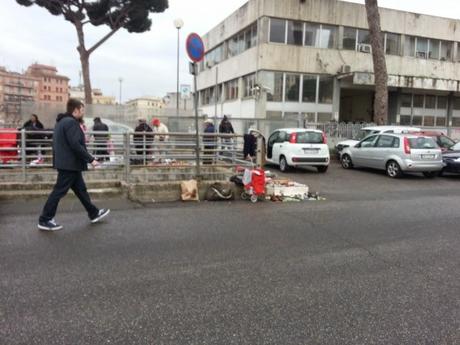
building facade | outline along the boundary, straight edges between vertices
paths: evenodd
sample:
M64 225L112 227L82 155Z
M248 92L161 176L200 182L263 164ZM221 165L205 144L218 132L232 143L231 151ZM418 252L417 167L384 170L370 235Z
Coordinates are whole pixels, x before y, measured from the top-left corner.
M34 64L29 66L26 72L26 75L39 79L38 92L38 101L43 103L56 104L66 104L69 97L69 78L58 74L56 67L52 66L38 64Z
M158 97L142 97L133 99L126 102L125 107L125 113L128 119L132 122L139 118L151 119L152 117L159 116L165 106L163 99Z
M22 119L21 118L22 109L26 104L38 101L38 87L40 79L19 73L7 71L5 67L0 67L0 126L9 125L16 125L20 123Z
M236 118L250 118L283 121L289 120L300 125L307 123L323 123L331 121L350 122L371 122L373 117L374 79L372 58L366 11L364 5L335 0L251 0L203 37L207 53L204 60L200 65L197 79L201 113L212 117L226 114ZM380 12L387 66L389 77L389 122L405 125L446 127L451 126L460 126L460 43L460 20L449 19L381 8Z
M101 89L93 89L92 92L93 100L93 104L100 105L114 105L117 103L115 99L115 97L111 96L104 95ZM83 102L85 101L85 97L84 88L83 86L78 86L76 87L70 87L69 90L69 97L72 98L77 99Z

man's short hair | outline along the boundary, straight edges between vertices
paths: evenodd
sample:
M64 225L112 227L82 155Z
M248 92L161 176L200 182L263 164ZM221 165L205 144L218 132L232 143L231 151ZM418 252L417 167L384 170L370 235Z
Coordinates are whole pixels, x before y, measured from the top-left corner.
M75 110L76 109L80 109L85 106L84 105L81 101L77 99L72 99L72 98L68 100L67 105L67 113L72 114Z

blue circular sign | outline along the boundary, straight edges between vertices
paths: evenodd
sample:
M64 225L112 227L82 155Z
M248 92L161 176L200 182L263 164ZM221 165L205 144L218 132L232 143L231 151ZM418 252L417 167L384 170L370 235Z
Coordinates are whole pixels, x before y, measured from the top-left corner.
M204 57L205 50L203 41L199 35L195 33L193 33L188 36L186 43L187 52L189 56L190 59L194 62L200 62Z

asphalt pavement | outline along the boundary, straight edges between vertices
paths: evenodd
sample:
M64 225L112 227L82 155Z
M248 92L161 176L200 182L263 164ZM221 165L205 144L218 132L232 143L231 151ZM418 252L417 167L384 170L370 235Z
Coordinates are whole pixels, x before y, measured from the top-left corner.
M460 344L460 177L452 177L429 180L416 175L393 181L380 172L365 170L346 171L334 164L327 174L321 175L312 171L296 171L287 175L297 181L306 183L328 200L302 203L242 202L138 205L122 200L97 200L100 206L111 206L112 212L107 222L91 226L77 201L68 200L63 203L57 218L66 228L61 232L47 233L36 231L36 219L43 200L0 205L0 344L60 344L402 344Z

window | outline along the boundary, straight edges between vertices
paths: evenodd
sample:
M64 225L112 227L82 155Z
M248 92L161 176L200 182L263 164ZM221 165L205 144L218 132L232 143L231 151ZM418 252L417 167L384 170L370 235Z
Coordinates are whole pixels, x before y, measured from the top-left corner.
M425 98L425 108L428 109L436 109L436 96L428 96L428 94Z
M424 126L434 126L435 124L435 117L433 116L425 116L424 119Z
M288 30L287 43L289 44L298 45L302 45L303 35L303 26L304 26L302 22L294 21L288 21Z
M452 126L456 127L460 127L460 117L453 117L452 120Z
M337 27L333 26L323 25L321 25L321 34L319 47L322 48L327 48L332 49L336 48Z
M409 126L411 123L411 116L403 115L405 116L400 116L400 124L402 125Z
M403 94L402 97L401 106L404 107L411 108L412 106L412 95L408 94Z
M379 136L375 135L377 136L371 136L367 138L362 141L361 140L360 146L361 148L365 148L374 147L376 142L379 137Z
M226 83L226 100L234 100L238 98L238 79L236 79Z
M438 96L437 110L438 109L447 109L447 97Z
M282 102L283 88L283 73L279 72L264 72L261 76L262 84L267 87L267 101L278 102Z
M407 56L414 57L415 51L415 37L407 36L406 36L405 40L404 51L404 55Z
M441 42L441 48L440 57L441 61L448 61L452 59L453 46L452 42L442 41Z
M347 27L344 28L343 45L343 49L348 50L356 50L356 29Z
M244 90L243 97L251 97L255 95L255 89L254 91L255 83L255 74L254 74L247 76L243 77Z
M315 144L323 143L324 139L322 133L314 132L298 132L296 138L297 136L297 143L304 144L310 143Z
M421 126L423 121L423 117L421 116L413 116L412 119L412 125L415 126Z
M432 138L422 137L418 137L420 138L410 138L408 139L410 148L415 149L434 149L438 146Z
M284 20L271 18L270 21L270 42L279 43L285 43L286 27L286 21Z
M371 44L370 38L370 34L368 30L360 30L362 29L358 30L358 43L359 45L364 44Z
M456 110L460 110L460 98L456 97L458 98L454 98L453 105L453 109Z
M333 79L334 78L321 76L319 80L319 103L330 104L332 104L333 98Z
M428 58L431 59L439 60L440 46L440 41L438 40L430 40L429 45L429 47Z
M286 74L286 78L285 97L285 101L290 102L299 102L300 82L300 77L299 75L291 74Z
M446 126L446 118L444 117L437 117L436 120L436 126Z
M326 123L331 121L332 119L332 114L330 113L318 113L318 122L321 123Z
M428 43L428 39L422 38L417 38L416 43L416 57L419 58L427 58Z
M397 34L390 33L386 33L386 54L391 55L399 55L400 51L401 36Z
M251 47L255 47L257 45L258 39L258 28L257 23L252 26L251 37Z
M303 85L302 102L311 103L315 103L316 101L316 97L317 77L315 76L307 75L303 75Z
M397 146L396 147L394 143L396 138L391 136L385 135L381 135L378 140L376 146L378 148L390 148L399 147L399 145Z
M240 54L244 52L245 50L245 36L244 32L243 32L238 35L238 45L237 54Z
M228 56L231 57L236 56L238 53L238 38L239 37L235 36L228 41Z
M305 30L305 43L304 41L305 46L318 46L319 37L320 29L320 25L308 23L306 23Z
M413 100L413 107L416 108L423 108L424 106L424 96L422 95L414 95Z

